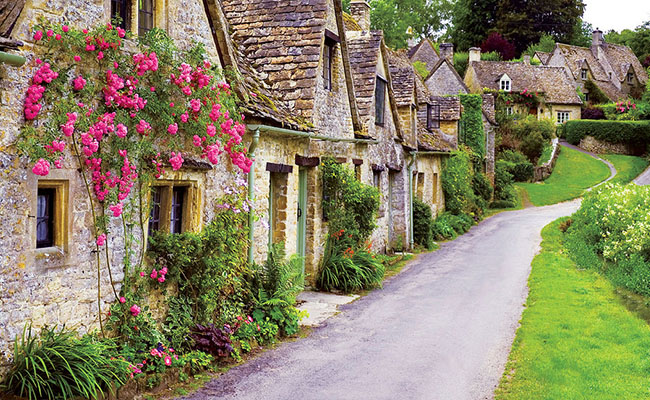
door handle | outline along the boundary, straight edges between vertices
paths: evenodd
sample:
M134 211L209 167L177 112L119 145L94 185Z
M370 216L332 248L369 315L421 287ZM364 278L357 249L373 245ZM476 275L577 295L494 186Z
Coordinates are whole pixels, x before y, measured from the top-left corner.
M298 207L297 210L297 219L300 219L302 215L302 211L300 207Z

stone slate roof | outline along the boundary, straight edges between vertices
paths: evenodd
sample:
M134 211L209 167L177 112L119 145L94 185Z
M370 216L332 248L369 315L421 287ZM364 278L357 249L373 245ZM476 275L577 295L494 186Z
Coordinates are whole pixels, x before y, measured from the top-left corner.
M574 79L580 78L581 70L586 63L595 81L609 81L608 75L602 65L594 55L590 48L576 46L563 44L557 44L557 46L566 59L569 69L570 69Z
M408 58L405 53L387 49L388 60L389 64L391 78L395 100L398 107L409 106L413 103L413 96L416 84L416 73Z
M433 42L427 38L421 40L417 45L408 50L407 54L409 59L413 62L418 61L422 62L426 64L428 70L431 70L440 58L438 54L435 49Z
M355 19L349 14L345 12L343 12L343 17L344 27L346 31L362 31L361 27Z
M604 50L606 56L615 73L618 77L619 81L623 81L626 77L626 75L630 66L632 67L641 84L646 84L648 77L647 73L638 59L633 53L629 47L621 45L606 43L605 45L601 46Z
M377 67L383 35L382 31L372 31L367 35L348 39L349 54L353 77L356 98L360 117L364 119L369 116L374 115L374 96L376 81Z
M519 62L485 61L473 61L471 64L481 87L499 91L499 80L505 73L512 79L512 92L520 92L525 89L544 94L546 103L556 104L582 104L573 84L562 67L535 66Z
M496 115L494 95L490 94L482 94L482 110L483 114L489 123L495 126L499 124L496 121Z
M419 149L425 151L438 151L449 152L453 151L456 147L453 143L445 139L441 133L437 132L431 132L425 129L427 128L421 128L424 130L419 133L418 142Z
M435 105L440 105L440 119L443 121L456 121L460 120L461 116L461 105L459 97L455 96L431 96L430 100L430 104Z
M25 5L26 0L0 0L0 48L4 49L9 48L16 48L22 45L22 42L9 39L15 24Z
M436 91L438 95L458 95L457 87L461 87L468 94L469 90L464 82L463 78L458 73L451 62L446 58L441 58L433 67L430 71L429 75L425 78L425 82L434 79L431 84L434 88L430 89ZM439 71L442 72L441 68L445 68L449 71L444 76L450 76L456 79L443 79L443 78L443 74L438 74ZM439 77L436 79L437 74Z
M543 65L546 65L548 61L551 57L552 56L552 52L547 52L537 51L533 54L536 55L538 57Z
M278 101L284 103L284 108L289 111L289 115L301 117L310 122L313 112L317 71L321 50L321 44L326 22L327 6L326 0L278 0L254 2L244 2L232 0L222 0L224 14L229 24L232 39L237 46L241 59L241 64L250 66L247 71L241 71L250 77L252 70L256 70L257 80L262 79L270 92L277 94L276 99L269 102L262 98L261 105L267 113L273 114L280 109ZM270 98L267 93L262 93L260 97ZM259 101L255 101L255 106L260 106Z

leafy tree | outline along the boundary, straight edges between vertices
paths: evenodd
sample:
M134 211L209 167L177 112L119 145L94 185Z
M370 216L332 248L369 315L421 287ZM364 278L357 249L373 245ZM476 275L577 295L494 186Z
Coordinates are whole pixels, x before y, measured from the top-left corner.
M543 34L538 43L529 45L524 53L530 55L531 57L535 55L533 54L538 51L543 52L552 52L554 49L556 44L555 40L552 35L547 34Z
M410 26L414 37L430 37L442 29L451 9L450 0L376 0L371 3L371 29L383 30L386 44L393 48L405 48L410 35L407 31Z
M518 52L524 51L530 44L538 42L544 33L550 34L557 40L565 43L570 42L573 36L575 27L583 13L585 5L581 0L533 0L524 2L519 0L500 0L498 6L496 28L504 37L514 43Z
M453 26L450 30L452 41L455 45L457 51L467 51L470 47L479 45L487 37L489 30L496 28L497 14L499 0L458 0L455 4L453 10L452 22Z
M619 33L611 29L605 36L606 42L629 46L635 54L643 62L650 54L650 21L647 21L638 27L633 31L629 29L625 29Z
M513 59L515 57L516 49L514 45L497 32L492 32L481 45L481 52L495 52L499 53L502 59L506 61Z
M590 47L592 42L592 36L593 28L592 24L581 19L578 19L574 27L571 40L570 39L569 44L577 46L586 47Z

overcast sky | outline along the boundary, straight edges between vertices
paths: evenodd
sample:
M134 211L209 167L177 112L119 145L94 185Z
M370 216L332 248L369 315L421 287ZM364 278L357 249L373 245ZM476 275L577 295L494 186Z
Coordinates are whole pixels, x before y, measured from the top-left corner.
M633 29L644 22L650 20L650 0L583 0L586 6L583 19L592 24L594 28L599 28L604 32L614 29L619 32L624 29Z

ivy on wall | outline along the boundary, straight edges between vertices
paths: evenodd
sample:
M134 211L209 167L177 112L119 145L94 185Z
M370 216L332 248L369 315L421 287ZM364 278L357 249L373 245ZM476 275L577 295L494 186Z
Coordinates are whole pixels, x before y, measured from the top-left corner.
M469 147L482 159L486 154L485 144L486 140L482 118L482 97L478 94L460 94L460 98L463 109L460 122L462 129L461 141Z

